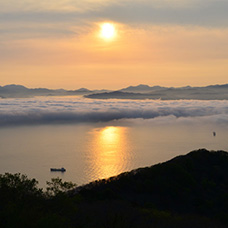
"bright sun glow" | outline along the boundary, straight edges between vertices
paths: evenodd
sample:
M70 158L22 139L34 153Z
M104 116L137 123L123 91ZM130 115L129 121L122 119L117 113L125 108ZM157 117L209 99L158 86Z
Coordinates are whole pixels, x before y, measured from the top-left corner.
M101 25L101 37L105 39L110 39L114 38L116 31L114 25L110 23L105 23Z

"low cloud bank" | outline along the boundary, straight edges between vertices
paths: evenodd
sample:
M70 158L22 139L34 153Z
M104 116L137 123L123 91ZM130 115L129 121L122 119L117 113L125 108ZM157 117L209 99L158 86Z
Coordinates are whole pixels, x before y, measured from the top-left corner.
M228 122L228 101L208 101L186 100L169 101L153 100L146 100L142 101L134 100L93 100L81 98L66 98L44 98L22 99L0 99L0 126L44 124L79 123L94 122L106 122L115 120L146 119L154 121L156 120L162 122L165 116L167 120L173 121L175 119L183 120L202 119L209 121L211 120L219 122Z

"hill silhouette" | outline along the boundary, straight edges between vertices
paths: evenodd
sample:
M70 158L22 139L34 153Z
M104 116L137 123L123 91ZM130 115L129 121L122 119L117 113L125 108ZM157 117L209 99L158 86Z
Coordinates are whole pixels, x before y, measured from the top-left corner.
M151 227L158 228L200 228L204 227L211 228L223 228L228 227L228 153L223 151L208 151L205 149L200 149L183 156L179 156L169 161L149 167L136 169L130 172L126 172L114 177L108 179L98 180L72 190L66 192L61 190L72 188L74 185L66 183L62 183L60 179L55 180L50 183L47 194L36 187L37 182L33 179L28 181L25 176L5 174L7 175L0 175L0 223L1 227L81 227L136 228L147 228Z
M193 87L189 86L181 87L172 87L150 86L142 84L135 86L131 86L117 90L113 91L104 89L96 90L90 90L86 88L82 88L75 90L54 89L40 88L27 88L21 85L13 85L0 86L0 98L25 98L39 96L83 96L87 98L98 99L151 99L174 100L184 99L207 100L228 100L228 84L218 85L212 85L201 87Z
M228 219L228 153L223 151L210 152L205 149L200 149L183 156L179 156L171 160L164 163L145 168L141 168L130 172L123 173L115 177L91 183L78 190L81 194L87 198L98 199L117 199L126 201L134 205L145 208L151 208L181 214L196 214L208 217L212 217L224 219Z
M102 93L92 93L88 95L85 95L85 97L95 99L151 99L174 100L184 99L207 100L228 100L228 84L223 85L213 85L202 87L192 87L188 86L182 87L165 87L155 86L151 87L146 85L131 86L120 90Z
M140 84L136 86L130 86L126 88L124 88L120 90L121 92L136 93L147 93L152 92L158 90L167 89L166 87L156 86L151 86L153 87L144 84Z
M0 86L0 98L28 98L38 96L72 96L83 95L100 92L105 92L108 90L94 90L94 91L86 89L87 88L82 88L75 90L70 90L58 89L52 90L54 89L40 88L28 88L24 86L20 85L10 84L12 85Z
M225 204L224 200L227 196L228 178L228 153L222 151L210 152L205 149L200 149L183 156L179 156L171 160L164 163L145 168L141 168L130 172L123 173L118 176L92 183L83 187L80 191L80 193L87 195L104 198L106 192L110 189L110 194L107 194L107 198L119 198L131 201L139 205L144 205L149 203L161 209L170 210L181 212L201 212L205 214L216 213L216 204L225 209L227 206L228 200Z

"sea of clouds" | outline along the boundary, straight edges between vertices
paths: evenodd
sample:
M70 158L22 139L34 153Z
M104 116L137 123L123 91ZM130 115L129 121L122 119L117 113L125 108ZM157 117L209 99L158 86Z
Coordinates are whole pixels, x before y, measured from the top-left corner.
M30 125L41 124L84 123L92 123L114 121L132 121L147 120L156 122L171 121L195 121L193 120L221 123L228 123L228 100L217 101L213 100L208 101L194 100L174 100L170 101L154 100L101 100L89 99L74 97L38 97L40 98L18 99L0 99L0 126Z

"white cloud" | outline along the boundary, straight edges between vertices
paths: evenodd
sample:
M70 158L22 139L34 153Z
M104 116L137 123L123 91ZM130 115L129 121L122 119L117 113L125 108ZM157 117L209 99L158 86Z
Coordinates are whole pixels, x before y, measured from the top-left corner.
M188 122L201 121L221 123L228 122L228 101L207 101L185 100L172 101L150 100L139 101L137 100L94 100L79 98L53 98L43 98L21 99L0 99L0 126L17 125L44 124L50 124L95 122L103 122L117 120L128 122L134 120L146 119L155 123L165 123L172 122L175 120Z

